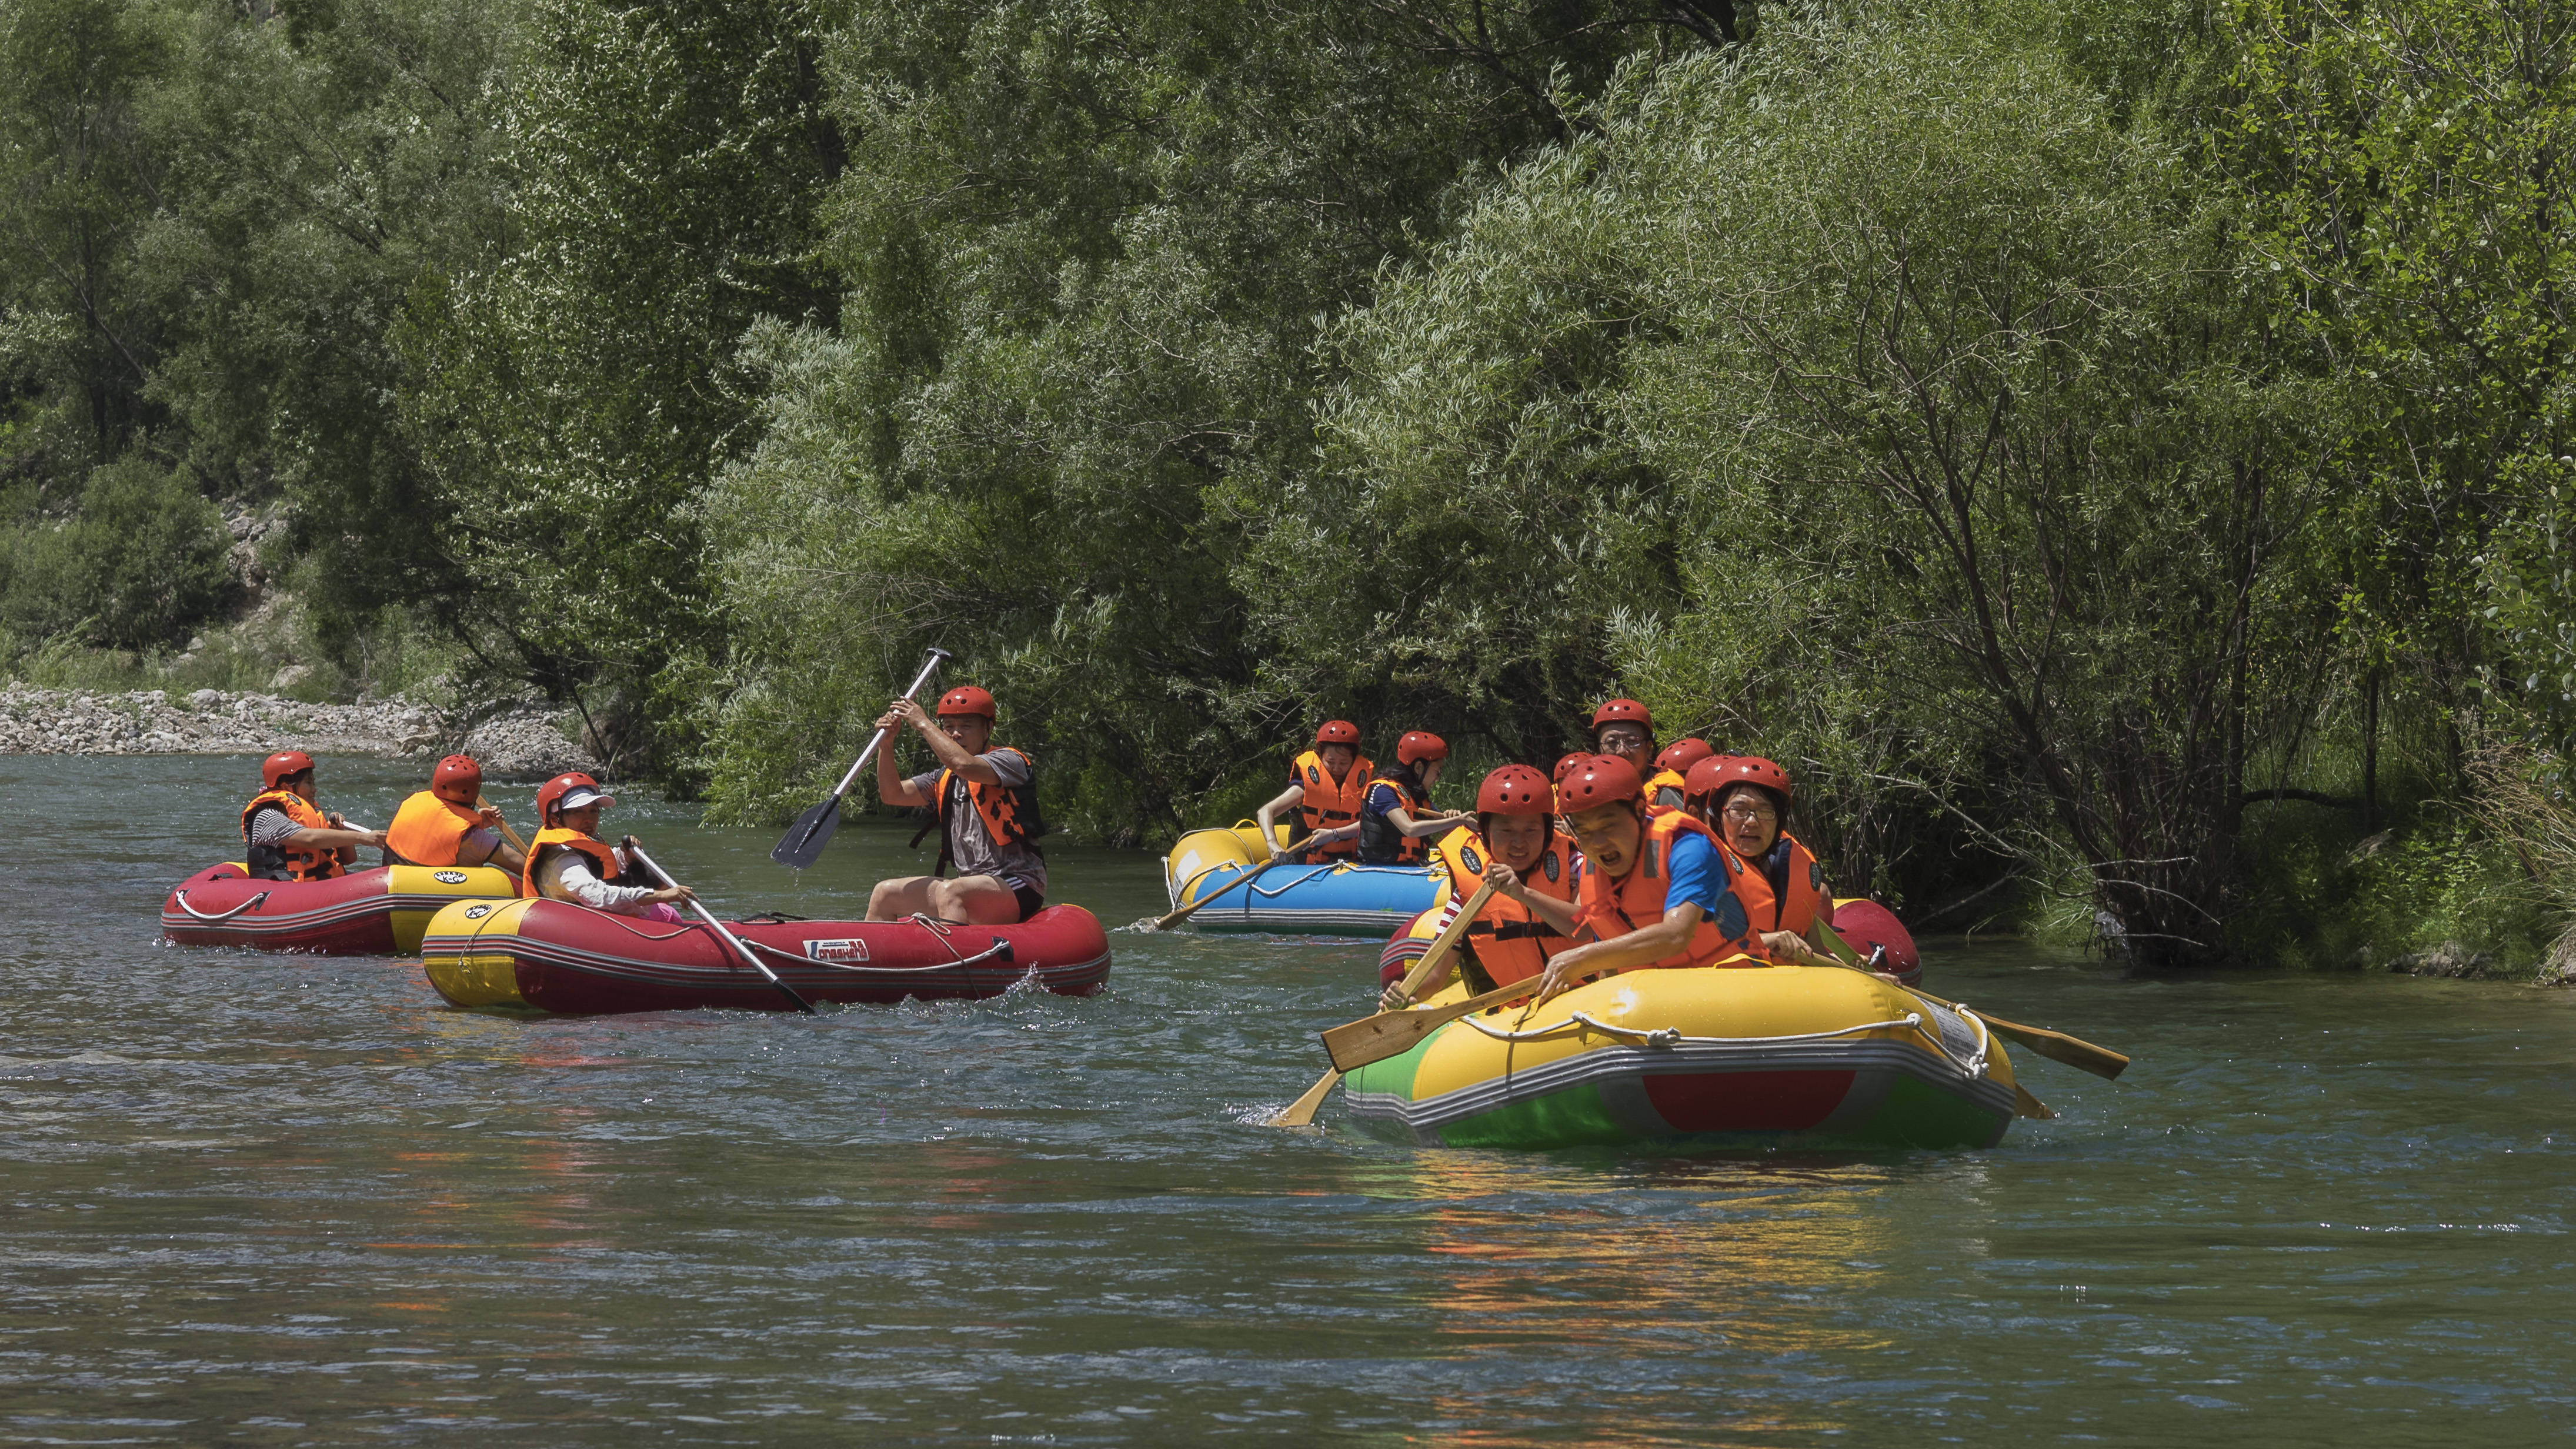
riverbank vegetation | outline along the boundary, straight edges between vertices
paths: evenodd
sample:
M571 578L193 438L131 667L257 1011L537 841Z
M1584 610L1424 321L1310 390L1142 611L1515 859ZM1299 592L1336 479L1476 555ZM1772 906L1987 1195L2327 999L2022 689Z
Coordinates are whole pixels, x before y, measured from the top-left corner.
M617 750L730 817L773 817L817 793L930 642L1005 701L1004 735L1042 754L1050 816L1091 837L1142 844L1267 795L1288 744L1325 714L1444 732L1471 758L1553 760L1606 693L1644 697L1666 726L1790 763L1821 853L1927 930L2022 929L2099 942L2154 963L2377 961L2444 940L2533 966L2576 902L2564 774L2576 728L2576 446L2568 442L2572 6L2528 0L1730 4L1722 0L871 3L762 0L721 8L570 0L6 0L0 68L0 619L16 673L197 669L264 608L266 655L326 689L537 686Z

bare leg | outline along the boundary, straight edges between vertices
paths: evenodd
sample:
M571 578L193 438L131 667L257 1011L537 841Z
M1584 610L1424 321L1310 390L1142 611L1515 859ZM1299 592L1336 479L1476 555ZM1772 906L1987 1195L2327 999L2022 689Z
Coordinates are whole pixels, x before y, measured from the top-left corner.
M980 875L933 883L931 890L936 914L946 920L985 925L1016 924L1020 918L1020 906L1014 891L994 876Z
M927 875L881 881L873 889L866 919L872 921L900 921L916 913L938 914L933 889L946 883Z

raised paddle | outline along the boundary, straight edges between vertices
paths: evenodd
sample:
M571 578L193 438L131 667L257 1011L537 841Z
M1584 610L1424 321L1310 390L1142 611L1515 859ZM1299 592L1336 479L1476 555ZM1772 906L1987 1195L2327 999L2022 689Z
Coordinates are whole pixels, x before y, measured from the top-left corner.
M1495 891L1493 883L1487 880L1453 916L1412 971L1402 980L1401 991L1409 1000L1446 968L1447 958L1472 927L1473 921ZM1268 1125L1288 1127L1309 1126L1331 1088L1342 1079L1342 1070L1331 1070L1287 1108L1269 1120Z
M1276 865L1282 863L1285 855L1292 855L1305 848L1314 837L1310 835L1283 847L1282 857L1275 857L1196 901L1143 924L1141 929L1148 932L1166 930L1186 919L1221 895L1239 886L1248 884Z
M2107 1079L2116 1079L2130 1062L2130 1057L2063 1033L2004 1020L1975 1007L1975 1014L1994 1030L2042 1055ZM1829 924L1823 931L1829 950L1847 967L1865 971L1869 969ZM1899 988L1947 1008L1958 1009L1957 1004L1911 987Z
M736 954L760 973L801 1012L813 1015L814 1007L772 971L701 902L691 898L689 905L713 932L732 947ZM666 888L676 888L676 882L636 845L625 846L629 855Z
M841 802L875 752L893 732L891 727L876 731L828 798L800 815L770 853L773 860L794 870L812 866L837 828ZM927 650L929 658L902 698L911 700L929 680L942 663L954 656L936 647Z

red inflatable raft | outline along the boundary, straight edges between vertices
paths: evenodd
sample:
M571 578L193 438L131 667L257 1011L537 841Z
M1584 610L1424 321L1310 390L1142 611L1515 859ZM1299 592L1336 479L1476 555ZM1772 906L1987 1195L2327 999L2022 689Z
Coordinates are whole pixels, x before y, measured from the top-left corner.
M522 1006L566 1015L720 1007L773 1011L793 1009L781 994L700 922L666 925L552 900L453 904L432 920L421 948L428 979L449 1002L462 1007ZM1090 996L1104 985L1112 958L1099 920L1080 907L1059 905L1015 926L989 927L915 919L896 922L800 921L727 923L776 975L810 1001L851 1003L996 996L1024 979L1059 995Z
M355 871L328 880L305 882L252 879L240 862L210 866L172 889L159 919L165 938L183 945L229 945L330 955L408 955L417 951L429 921L441 908L459 900L510 898L517 894L516 878L493 867L445 868L402 865Z

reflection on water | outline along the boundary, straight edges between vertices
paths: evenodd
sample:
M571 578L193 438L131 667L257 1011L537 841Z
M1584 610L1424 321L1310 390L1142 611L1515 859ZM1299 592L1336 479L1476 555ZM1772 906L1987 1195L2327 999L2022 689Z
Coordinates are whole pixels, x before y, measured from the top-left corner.
M2571 998L2497 985L2351 977L2122 980L2096 962L2005 947L1933 952L1935 988L2133 1051L2139 1064L2116 1086L2029 1060L2035 1090L2065 1113L1983 1153L1779 1157L1601 1150L1535 1155L1400 1149L1348 1133L1251 1126L1321 1069L1313 1030L1364 1011L1376 973L1373 945L1122 934L1106 994L827 1011L816 1019L700 1013L569 1022L448 1011L410 964L160 948L152 916L169 883L230 850L249 760L0 760L0 891L11 910L0 1028L0 1441L188 1444L509 1441L1192 1443L1225 1436L1393 1444L1968 1442L2522 1443L2576 1428L2554 1354L2568 1291ZM900 829L858 818L801 878L766 862L770 832L709 831L633 796L617 824L726 909L853 915L875 875L920 868ZM1056 892L1121 923L1162 907L1150 857L1056 851ZM326 760L328 803L379 821L413 785L407 770Z

